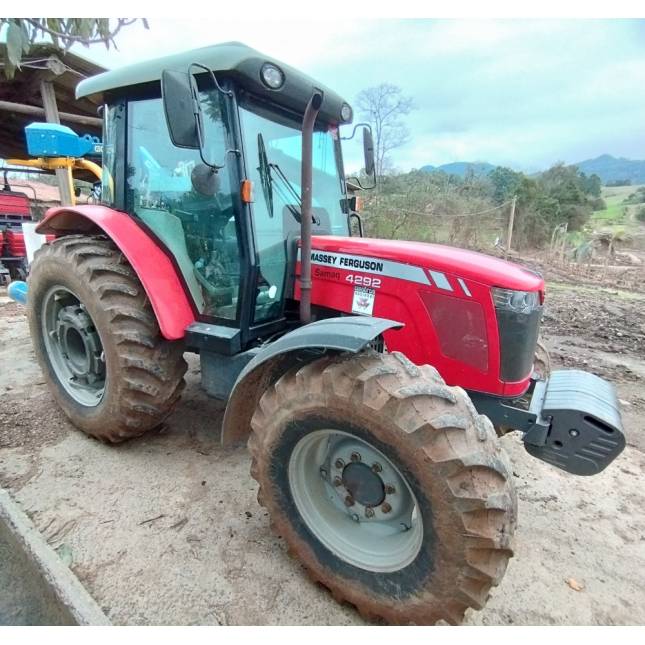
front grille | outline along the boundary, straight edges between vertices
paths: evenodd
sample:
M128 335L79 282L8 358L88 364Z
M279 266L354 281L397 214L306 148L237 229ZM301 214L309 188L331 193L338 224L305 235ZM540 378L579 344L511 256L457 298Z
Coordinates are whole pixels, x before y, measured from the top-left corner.
M529 376L532 370L542 314L541 306L528 313L518 313L507 310L496 309L500 346L500 379L505 382L518 382Z

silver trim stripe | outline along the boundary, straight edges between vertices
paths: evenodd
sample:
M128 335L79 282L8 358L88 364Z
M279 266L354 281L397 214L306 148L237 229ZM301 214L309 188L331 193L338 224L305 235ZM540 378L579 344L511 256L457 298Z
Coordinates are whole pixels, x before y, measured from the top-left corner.
M449 291L453 291L453 289L447 278L445 274L434 270L429 270L429 271L436 286L441 289Z
M422 268L402 263L366 256L361 256L330 252L326 251L312 250L312 264L346 270L352 270L375 274L404 280L426 285L431 285L429 278ZM298 248L298 261L301 257L301 250Z
M473 297L467 286L462 278L457 278L458 281L465 295L469 297Z

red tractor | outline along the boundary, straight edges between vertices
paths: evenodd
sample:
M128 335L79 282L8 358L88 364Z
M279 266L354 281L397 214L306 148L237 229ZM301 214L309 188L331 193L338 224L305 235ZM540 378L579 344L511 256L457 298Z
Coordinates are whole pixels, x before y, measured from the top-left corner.
M27 274L27 256L22 224L32 221L31 207L28 196L22 192L13 190L10 185L5 170L3 186L0 190L0 285L11 280L24 280ZM54 236L49 236L50 241Z
M120 442L158 427L176 406L184 386L185 351L199 353L203 388L228 402L221 434L225 444L248 440L260 503L268 509L273 527L313 578L330 589L335 600L352 602L364 616L394 623L459 623L468 607L480 608L503 575L512 552L517 506L510 467L497 433L519 431L530 454L576 475L600 473L626 445L614 387L596 376L578 371L555 371L541 378L533 368L545 292L543 278L527 269L481 254L432 244L369 239L351 233L350 222L356 218L343 167L339 126L352 122L352 108L339 95L296 70L238 43L227 43L110 71L79 83L77 97L98 96L104 104L102 205L51 208L38 231L57 235L36 254L29 277L28 313L36 355L57 401L77 428L105 442ZM371 134L363 129L367 175L374 169Z

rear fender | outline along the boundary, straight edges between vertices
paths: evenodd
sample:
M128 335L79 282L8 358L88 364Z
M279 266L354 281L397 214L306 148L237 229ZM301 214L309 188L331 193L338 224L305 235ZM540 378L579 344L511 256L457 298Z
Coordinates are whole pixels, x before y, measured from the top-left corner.
M295 364L303 365L330 353L352 352L357 353L361 351L386 330L402 328L401 323L379 318L356 316L347 316L322 320L306 325L284 335L274 342L262 348L240 373L233 387L225 413L221 436L222 445L234 445L246 439L250 431L250 422L259 401L266 389Z
M61 207L49 209L44 219L36 228L37 233L51 233L61 236L73 234L90 234L103 233L109 237L125 256L137 275L150 301L158 322L161 333L167 340L177 340L184 337L186 327L196 320L196 315L183 287L179 274L169 256L159 244L128 214L100 205L85 205L74 207Z

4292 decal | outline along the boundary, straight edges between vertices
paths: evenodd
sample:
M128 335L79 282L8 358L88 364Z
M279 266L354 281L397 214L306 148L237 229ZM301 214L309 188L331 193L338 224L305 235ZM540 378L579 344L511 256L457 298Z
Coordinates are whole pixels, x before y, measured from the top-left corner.
M381 287L382 282L381 278L378 278L365 275L360 275L348 274L345 279L348 282L357 286L362 286L371 288L375 289Z

